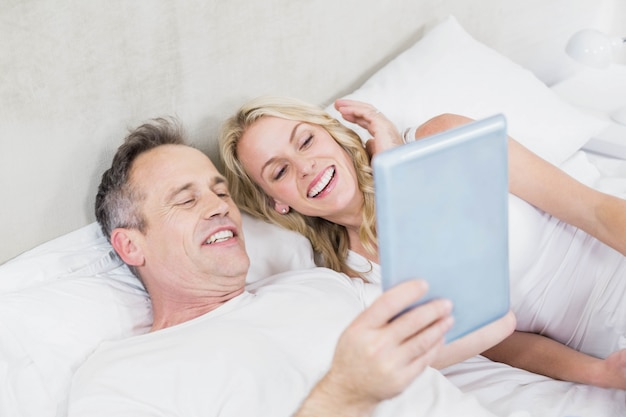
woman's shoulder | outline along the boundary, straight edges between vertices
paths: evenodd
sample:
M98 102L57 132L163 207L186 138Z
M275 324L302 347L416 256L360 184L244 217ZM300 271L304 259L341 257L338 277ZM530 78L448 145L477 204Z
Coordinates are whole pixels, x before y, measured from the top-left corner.
M346 263L349 267L355 271L362 273L363 277L367 279L370 283L379 284L381 283L381 279L380 266L376 263L369 260L356 252L349 250L346 259Z

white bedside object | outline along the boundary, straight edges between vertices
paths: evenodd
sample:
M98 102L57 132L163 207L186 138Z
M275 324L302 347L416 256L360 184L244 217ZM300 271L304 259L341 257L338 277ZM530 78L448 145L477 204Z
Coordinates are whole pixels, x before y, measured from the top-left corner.
M615 53L626 44L626 38L617 37L613 37L594 29L589 28L578 31L570 38L566 46L566 53L575 60L585 65L596 68L608 68L613 61Z
M626 106L625 106L612 113L611 118L618 123L622 125L626 126Z
M626 66L620 65L614 65L605 70L595 69L585 69L565 80L552 86L552 90L565 100L587 112L595 115L610 122L609 126L584 145L582 149L626 160Z
M591 138L581 149L598 153L604 155L618 158L626 160L626 126L616 123L611 123L608 127L597 135Z

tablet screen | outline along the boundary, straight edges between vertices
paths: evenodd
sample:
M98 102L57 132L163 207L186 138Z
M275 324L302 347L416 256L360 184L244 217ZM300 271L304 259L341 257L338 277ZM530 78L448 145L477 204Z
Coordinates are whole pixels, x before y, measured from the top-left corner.
M379 252L383 289L387 289L403 280L421 278L429 282L429 292L420 303L436 298L447 298L453 302L454 326L446 335L446 341L450 342L505 315L509 309L508 229L508 166L506 122L502 115L496 115L380 153L373 158Z

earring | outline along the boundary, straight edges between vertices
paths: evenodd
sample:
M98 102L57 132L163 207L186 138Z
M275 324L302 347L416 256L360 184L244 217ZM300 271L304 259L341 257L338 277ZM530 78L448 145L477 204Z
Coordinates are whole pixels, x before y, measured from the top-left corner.
M279 213L283 215L288 213L290 211L290 207L288 205L281 203L274 203L274 210Z

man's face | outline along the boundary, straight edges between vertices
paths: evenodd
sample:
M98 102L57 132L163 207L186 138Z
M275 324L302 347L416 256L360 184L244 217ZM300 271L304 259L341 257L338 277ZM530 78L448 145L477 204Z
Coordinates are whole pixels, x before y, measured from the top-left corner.
M226 182L206 155L190 147L179 145L163 145L140 155L134 162L130 178L132 186L144 196L138 203L146 223L145 233L137 233L135 242L140 249L143 257L143 263L137 267L149 290L158 286L167 294L174 296L179 292L186 294L225 294L243 288L249 265L249 259L245 250L240 213L230 196Z

